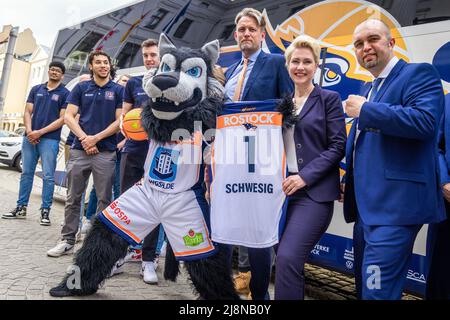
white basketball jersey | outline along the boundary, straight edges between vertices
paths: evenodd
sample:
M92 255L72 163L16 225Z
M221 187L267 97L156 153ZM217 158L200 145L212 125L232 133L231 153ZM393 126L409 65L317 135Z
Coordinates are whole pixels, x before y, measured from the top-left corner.
M145 183L154 189L168 193L179 193L191 189L199 183L201 183L200 178L203 177L203 171L202 158L203 154L202 145L202 136L201 132L196 132L190 140L177 143L172 143L160 144L150 140L149 148L145 164Z
M275 110L277 100L269 100L258 102L243 102L226 104L223 112L217 119L217 129L212 154L212 166L213 180L211 186L211 222L212 238L215 242L258 248L271 247L279 241L279 224L285 199L285 195L282 189L282 183L286 176L286 163L282 132L282 115Z

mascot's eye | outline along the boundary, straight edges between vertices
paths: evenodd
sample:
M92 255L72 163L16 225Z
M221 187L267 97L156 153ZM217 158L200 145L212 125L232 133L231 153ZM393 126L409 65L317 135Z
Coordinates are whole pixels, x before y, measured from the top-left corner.
M189 69L187 72L188 75L194 77L198 78L199 77L201 76L202 71L200 67L196 67Z
M164 63L161 68L161 71L164 72L170 72L171 70L171 69L168 65Z

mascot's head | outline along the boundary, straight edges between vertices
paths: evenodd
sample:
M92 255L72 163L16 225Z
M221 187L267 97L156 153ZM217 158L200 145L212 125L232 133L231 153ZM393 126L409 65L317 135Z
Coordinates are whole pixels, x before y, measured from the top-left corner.
M204 129L215 127L216 115L223 103L224 93L224 87L213 77L213 71L218 59L220 49L218 39L206 44L200 49L178 48L169 40L165 34L161 34L159 44L161 60L159 68L151 70L143 77L143 89L151 99L143 109L142 115L142 123L150 139L160 142L173 141L172 133L178 129L185 129L192 133L194 129L194 122L201 122Z
M160 35L159 47L161 59L160 65L156 72L147 75L144 80L144 89L152 100L152 111L155 117L164 120L172 120L180 116L186 109L197 106L200 102L209 96L214 95L220 95L222 90L218 87L213 78L212 71L219 57L219 42L216 40L206 44L200 49L195 49L183 48L177 49L173 43L163 34Z

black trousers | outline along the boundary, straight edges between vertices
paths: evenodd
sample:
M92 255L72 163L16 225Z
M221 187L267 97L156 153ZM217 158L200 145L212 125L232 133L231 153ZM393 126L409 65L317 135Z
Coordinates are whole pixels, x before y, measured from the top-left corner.
M146 158L146 153L142 154L136 153L122 153L120 173L120 191L122 195L125 192L135 184L143 177L144 173L144 166ZM160 228L156 227L153 231L148 234L144 239L142 247L142 260L146 262L152 262L156 257L156 250Z
M446 201L445 201L447 220L437 224L433 224L429 225L428 233L430 234L428 239L431 241L432 253L431 263L427 279L426 298L428 300L450 300L450 279L449 275L450 267L450 220L448 219L450 216L450 204Z

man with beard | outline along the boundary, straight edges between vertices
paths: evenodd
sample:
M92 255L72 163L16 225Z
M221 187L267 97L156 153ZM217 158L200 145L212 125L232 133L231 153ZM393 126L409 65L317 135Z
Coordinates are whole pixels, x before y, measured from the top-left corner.
M271 99L278 99L293 92L293 84L286 69L284 56L275 54L268 54L262 50L262 43L265 38L265 21L260 12L252 8L245 8L237 14L235 19L236 29L234 33L234 37L242 53L241 60L230 66L225 73L226 80L225 89L225 94L227 101L259 101ZM239 273L235 278L235 286L237 291L242 294L246 294L251 291L252 298L256 300L269 298L267 290L270 282L271 260L271 248L247 248L239 246Z
M50 226L49 212L52 204L54 188L54 176L56 168L57 157L61 132L61 128L64 123L64 116L66 105L66 99L69 94L69 92L61 82L64 76L65 70L65 66L60 62L52 62L49 66L48 74L49 78L48 82L33 87L30 92L27 102L24 114L24 121L26 132L22 146L22 150L23 170L20 181L19 197L17 203L17 207L10 212L1 216L5 219L22 219L26 218L27 207L33 184L35 170L39 159L41 159L43 174L43 183L41 213L40 225Z
M425 63L408 63L394 56L395 41L388 26L381 20L370 19L358 25L353 33L353 42L358 63L372 74L374 81L364 88L362 95L350 95L346 103L345 114L355 119L349 134L346 153L346 172L344 200L344 214L347 222L355 222L353 240L355 256L355 280L358 297L365 300L377 299L388 300L401 298L416 237L423 224L441 222L445 216L438 178L437 137L439 123L444 107L444 95L439 75L433 66Z
M111 80L111 59L105 52L95 51L90 54L88 59L92 80L79 83L72 91L67 100L68 104L65 116L65 122L75 135L75 139L71 147L69 161L67 166L68 186L68 192L65 210L65 220L61 231L62 239L56 246L47 252L47 256L56 257L73 252L74 245L79 223L82 195L86 188L91 171L98 199L97 212L101 211L110 204L112 196L112 186L114 181L117 143L116 134L119 129L119 120L122 110L122 103L123 87ZM78 123L75 118L78 112L80 116Z

